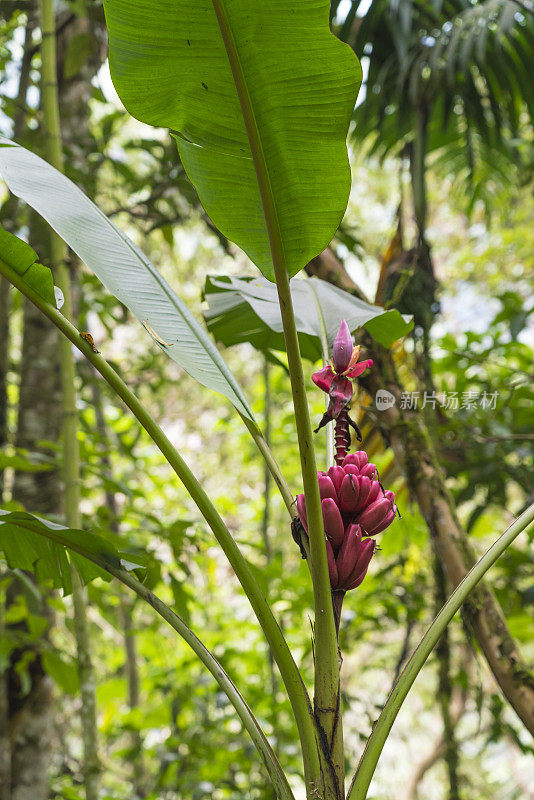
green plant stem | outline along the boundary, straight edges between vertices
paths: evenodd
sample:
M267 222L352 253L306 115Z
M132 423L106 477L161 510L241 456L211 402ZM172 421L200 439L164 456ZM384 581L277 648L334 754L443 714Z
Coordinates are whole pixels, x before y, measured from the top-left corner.
M271 474L268 464L264 460L264 506L262 518L262 535L264 546L266 566L270 568L272 561L272 549L269 531L271 499ZM264 356L263 363L264 395L264 405L263 426L265 441L269 448L271 443L271 413L272 409L271 394L270 365L268 359ZM278 749L277 722L277 714L276 699L278 692L278 684L273 656L269 649L269 662L270 684L272 699L270 706L270 720L272 728L273 746L275 753ZM273 786L273 800L276 800L276 794Z
M307 285L313 297L318 317L322 358L325 366L329 364L330 357L328 343L328 339L325 319L320 301L312 282L308 280ZM325 426L326 438L326 451L327 469L334 465L334 428L332 423ZM328 394L325 400L325 407L328 408L329 400Z
M58 527L51 528L33 525L31 519L17 519L17 526L54 541L86 558L117 579L132 590L155 610L187 643L210 672L233 705L262 758L273 783L277 790L280 800L295 800L284 773L270 745L248 705L231 679L217 660L178 615L169 608L166 604L139 581L136 577L121 566L118 558L107 554L100 554L85 548L82 544L72 541L62 533L62 529Z
M214 534L228 559L252 606L272 651L290 700L300 736L305 762L311 774L320 775L319 759L316 746L314 720L309 698L300 674L274 616L244 558L214 506L181 456L138 399L119 376L100 354L94 352L72 324L56 309L42 298L8 265L0 259L0 272L50 319L92 364L132 412L160 450L187 490Z
M74 567L72 567L74 629L77 647L77 662L82 703L81 708L82 735L84 748L83 771L86 800L97 800L99 792L99 775L98 740L96 710L95 682L91 656L90 640L86 610L86 599L85 590ZM76 372L72 349L67 339L60 337L60 360L63 410L62 427L62 444L65 516L69 527L79 528L81 520L80 509L80 482L79 449L77 437L78 423L75 386ZM42 66L41 89L44 130L46 135L48 159L55 168L63 172L63 161L57 85L55 18L52 0L40 0L41 27L42 41L41 50ZM56 283L64 294L64 314L72 319L72 302L69 270L66 265L67 249L62 239L50 228L50 259L55 268Z
M384 745L398 713L410 689L431 652L439 640L445 628L471 592L489 569L518 535L528 528L534 520L534 504L532 504L499 538L478 561L457 587L430 626L402 672L393 688L368 740L346 800L365 800L378 761Z
M272 556L269 532L271 497L271 474L268 463L264 460L264 507L262 519L262 535L264 546L267 566L271 563ZM270 367L269 362L265 356L263 362L264 398L264 436L267 447L270 448L271 438L271 400Z
M327 562L324 531L311 426L298 340L287 270L277 270L277 286L279 295L290 374L306 505L310 554L310 568L314 593L315 627L315 678L314 709L317 720L324 733L335 776L335 785L327 788L331 795L336 798L344 796L344 763L340 692L338 651L330 583Z
M314 705L315 715L322 732L321 742L323 755L333 766L333 773L310 774L305 763L305 774L308 797L312 797L322 783L327 797L338 798L343 795L344 767L341 717L339 705L339 662L327 561L324 531L317 477L312 432L306 396L300 352L291 296L283 242L269 173L246 79L233 36L223 0L212 0L232 72L252 153L269 239L283 324L293 398L307 512L310 547L310 565L314 595L315 627L315 682Z

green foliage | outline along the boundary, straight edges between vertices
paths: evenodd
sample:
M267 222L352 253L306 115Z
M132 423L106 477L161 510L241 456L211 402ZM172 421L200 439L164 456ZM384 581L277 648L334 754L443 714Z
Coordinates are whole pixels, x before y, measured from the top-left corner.
M126 572L139 564L126 562L114 548L110 547L101 537L66 528L30 514L12 513L0 510L0 531L7 534L3 547L8 563L11 567L34 568L41 577L57 579L51 570L47 575L42 570L43 561L48 566L55 556L59 559L59 553L55 551L52 557L42 556L35 544L35 536L44 538L47 543L58 544L89 560L92 566L97 565L105 572L116 577L150 605L188 644L217 681L221 689L233 706L262 758L277 794L283 800L295 800L286 777L262 729L234 684L221 666L206 647L173 611L144 585ZM68 665L49 653L49 674L69 692L74 688ZM64 569L56 571L60 582L65 582ZM31 556L24 557L22 550L29 548ZM146 582L150 585L150 576ZM82 569L81 578L85 577Z
M19 472L39 472L48 471L54 468L52 459L48 459L40 453L30 453L20 450L13 454L8 454L4 452L0 452L0 470L7 468L11 468Z
M439 428L444 443L443 454L449 474L456 479L455 497L459 505L468 504L469 512L467 526L470 531L480 516L492 505L506 507L519 488L519 498L528 498L531 491L534 472L532 449L528 444L531 434L531 421L534 398L531 348L517 338L525 328L529 315L520 296L510 291L501 296L501 309L484 333L469 332L459 337L448 334L440 342L441 355L434 361L438 379L438 387L441 391L455 393L449 395L455 406ZM519 508L528 502L522 499Z
M414 325L408 316L403 318L397 310L383 312L383 308L370 305L326 282L316 278L305 280L295 280L290 284L302 356L314 362L321 358L321 323L318 312L318 305L324 320L330 350L339 327L339 319L344 318L352 331L357 331L361 327L366 327L376 340L387 347L410 330ZM204 289L204 297L208 302L208 308L204 313L207 327L217 340L226 346L247 342L265 354L285 350L282 321L275 287L265 279L239 278L218 278L211 276L207 279Z
M210 218L226 237L238 244L269 279L274 280L271 250L273 236L270 225L278 229L286 270L293 276L325 248L334 235L344 213L350 187L350 171L344 142L361 75L357 59L332 36L328 24L328 2L307 0L298 4L298 25L294 7L268 0L254 7L253 15L247 2L153 2L106 0L105 8L110 40L110 66L114 83L127 109L137 118L152 125L170 128L176 137L181 160Z
M75 695L79 692L79 681L76 661L72 660L67 661L56 652L47 649L42 656L43 666L46 672L66 694Z
M54 285L51 270L37 262L38 255L28 244L9 233L0 226L0 258L22 276L25 282L45 300L55 306Z
M357 16L358 0L354 0L346 18L339 28L339 36L351 45L360 57L365 56L369 66L365 84L365 96L355 113L354 136L360 141L366 138L380 155L407 153L415 138L419 120L423 120L427 132L426 151L435 154L442 172L462 185L464 203L470 213L478 200L491 207L499 188L520 177L517 168L521 160L528 164L528 154L520 141L530 139L534 109L534 92L531 77L534 61L534 16L530 8L523 9L515 0L489 0L482 2L455 0L446 3L429 0L374 0L361 18ZM340 3L333 3L334 12Z
M13 569L31 570L39 581L51 581L53 588L62 588L67 595L72 592L72 577L69 563L64 547L72 543L78 546L88 554L93 554L105 562L109 560L119 564L120 558L112 546L100 536L67 529L61 525L24 512L11 512L0 509L0 546L4 554L8 565ZM82 580L87 582L97 577L109 580L107 573L86 558L73 554L72 558Z
M63 65L63 76L67 79L71 79L78 74L81 69L86 63L92 52L94 45L93 39L90 33L86 32L82 32L69 37Z
M401 673L368 740L365 750L347 796L347 800L366 800L368 790L379 757L397 714L412 685L426 660L450 621L487 571L519 534L531 527L534 520L534 504L532 504L495 542L471 569L449 597L426 632Z
M202 384L223 393L243 415L254 420L246 399L219 353L185 304L174 292L143 253L67 178L34 154L8 140L0 142L0 170L12 192L23 199L43 216L120 301L130 308L158 345Z
M525 290L532 240L530 187L503 195L505 219L481 234L467 229L451 187L466 185L465 139L452 131L439 171L432 172L432 233L445 299L452 294L466 334L460 333L458 317L444 314L431 351L437 391L450 390L459 378L464 389L499 391L499 412L472 409L447 413L433 437L457 500L465 486L479 487L458 509L463 522L483 500L489 483L491 504L472 526L473 545L481 552L489 536L526 502L523 483L530 468L528 431L520 421L530 401L524 386L516 386L521 370L530 371L527 331L520 329L529 307ZM95 529L133 559L150 552L150 584L167 603L192 622L232 676L238 678L298 792L303 788L291 707L272 678L263 639L221 555L185 493L147 437L83 362L79 362L84 528ZM272 800L272 791L248 738L228 702L184 644L140 602L125 601L131 624L127 634L122 612L126 597L115 585L93 580L87 586L91 602L91 644L98 675L99 724L104 768L103 794L110 798L134 797L206 800ZM291 538L285 512L277 495L265 500L262 464L239 419L181 370L146 347L145 335L115 298L103 292L95 276L79 270L80 326L93 332L100 347L171 434L223 514L262 583L309 685L313 671L309 574ZM91 136L72 135L66 147L68 173L174 281L189 304L196 303L206 274L243 274L243 261L233 261L227 240L214 232L168 140L126 120L123 111L105 100L96 78L89 109ZM431 620L433 602L427 527L403 489L399 498L403 518L390 529L363 585L346 599L341 629L343 700L352 711L346 715L347 762L354 766L391 686L393 664L401 664ZM459 752L464 793L477 797L521 797L532 771L525 736L502 699L487 692L487 674L460 620L452 625L454 707L467 703L460 723ZM37 587L28 572L12 571L1 560L0 595L7 583L22 593L7 608L9 630L0 643L1 665L8 651L24 692L31 692L32 660L21 648L30 644L43 652L45 667L59 680L57 659L70 666L75 654L69 625L70 597L48 596L48 606L57 614L49 645L42 642L48 619L36 611L37 597L47 597L50 581ZM347 259L356 280L372 293L379 256L384 251L398 200L393 164L367 160L358 166L357 187L345 224L358 223L362 260ZM373 795L395 799L439 736L432 662L421 676L390 737L391 756L377 772ZM524 536L495 566L491 581L513 633L523 641L528 658L532 639L529 541ZM76 800L82 797L76 702L58 686L57 727L62 743L51 765L51 795ZM272 446L295 493L301 489L287 373L277 366L270 373ZM265 412L261 358L245 343L225 354L258 419ZM9 372L9 436L15 438L22 313L19 295L13 292ZM25 16L21 11L1 31L1 65L15 71ZM503 299L500 321L490 325L490 340L473 331L478 312L506 287L524 297ZM442 797L447 789L439 763L420 784L420 796ZM514 181L517 169L489 154L485 173L489 181ZM4 460L9 494L14 470L32 465L33 455L9 448ZM23 237L29 217L23 204L5 204L0 213ZM134 646L140 689L137 703L130 705L127 641ZM397 365L408 387L417 367L408 348L397 347ZM373 457L382 473L399 471L373 435L364 443L378 448ZM260 532L266 501L269 508L270 561ZM13 117L22 106L6 95L0 97L4 114ZM309 392L311 411L318 418L324 409L320 392ZM395 113L386 115L380 127L386 140L397 122ZM463 286L476 291L476 306L467 315ZM33 126L38 114L32 94L24 114ZM38 58L34 58L30 84L38 79ZM105 429L97 424L99 392ZM72 110L66 103L62 118L68 127ZM34 148L39 132L24 130ZM313 367L305 365L308 386ZM501 442L479 441L500 436Z

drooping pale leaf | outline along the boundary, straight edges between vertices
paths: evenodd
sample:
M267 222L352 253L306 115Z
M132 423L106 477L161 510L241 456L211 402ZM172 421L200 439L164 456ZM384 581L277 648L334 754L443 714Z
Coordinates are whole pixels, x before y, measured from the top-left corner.
M37 254L29 245L12 234L6 231L0 225L0 258L19 274L29 286L33 289L46 301L55 305L54 287L52 275L50 269L37 262Z
M49 223L116 297L142 322L156 343L175 361L202 384L223 394L249 419L255 420L243 393L215 346L189 309L166 282L149 260L126 235L122 232L66 177L36 155L9 140L0 138L0 173L11 191L30 205Z
M356 54L329 31L329 0L299 0L298 4L273 0L252 3L248 0L104 0L109 39L111 76L120 97L131 115L147 123L173 130L182 162L210 218L223 234L242 248L270 281L274 279L267 223L279 230L284 261L291 277L329 244L344 214L350 188L350 172L345 141L362 74ZM246 126L242 106L249 108ZM257 175L262 176L262 195Z
M263 278L219 278L212 276L206 280L204 295L209 307L204 313L208 328L217 340L227 346L247 341L263 352L285 351L282 323L275 286ZM320 304L325 322L330 350L342 318L346 320L352 333L361 327L366 327L377 341L386 346L407 333L414 324L409 317L403 317L397 310L385 311L382 307L370 305L318 278L304 280L293 279L290 284L302 355L314 361L321 357L320 324L316 301Z
M73 530L26 512L11 512L0 509L0 548L10 568L27 570L33 572L39 581L49 580L55 588L64 590L66 595L72 591L70 564L64 548L74 544L87 552L97 554L102 561L119 564L120 558L113 545L101 536L79 530ZM71 551L70 556L83 582L87 583L97 577L110 580L109 574L87 559Z

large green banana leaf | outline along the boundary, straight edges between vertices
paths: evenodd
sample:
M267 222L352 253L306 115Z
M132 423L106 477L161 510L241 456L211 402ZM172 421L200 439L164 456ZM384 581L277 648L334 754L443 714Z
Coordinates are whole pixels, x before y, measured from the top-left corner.
M271 244L292 277L331 241L344 213L350 189L350 173L345 140L361 79L361 68L353 51L334 37L329 28L329 0L260 0L103 0L108 28L111 76L119 95L132 116L153 125L170 128L176 137L180 158L209 216L226 237L240 246L270 281L274 279Z
M243 393L214 344L189 309L166 282L149 260L130 239L111 222L69 179L33 153L7 139L0 138L0 175L14 194L29 204L48 222L104 284L145 326L162 349L200 383L223 394L233 403L237 410L253 422L254 418Z
M403 316L396 310L386 311L378 306L371 305L318 278L303 280L295 278L290 284L301 352L303 356L313 361L321 359L321 323L318 309L320 308L325 325L327 339L330 350L343 317L352 332L364 326L378 342L388 347L397 339L409 332L414 324L409 316ZM282 322L276 288L263 278L219 278L212 276L205 281L204 296L209 306L204 312L206 324L216 340L227 346L247 341L264 353L285 350Z
M61 525L25 512L10 512L0 508L0 550L11 568L32 571L40 581L51 581L54 588L61 589L67 594L72 593L72 574L64 545L74 544L92 553L98 554L101 559L109 559L111 550L116 554L116 564L120 564L119 556L108 541L96 534L90 534L80 530L70 530ZM71 553L70 557L75 564L77 571L85 584L97 577L110 580L110 576L100 567L76 553ZM43 537L43 533L53 536L55 540Z

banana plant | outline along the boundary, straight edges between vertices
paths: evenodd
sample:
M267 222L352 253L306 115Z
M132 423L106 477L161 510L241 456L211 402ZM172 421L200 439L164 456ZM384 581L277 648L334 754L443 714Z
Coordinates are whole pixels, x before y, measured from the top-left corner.
M13 193L34 208L140 321L157 345L204 385L220 392L234 404L272 473L288 509L292 533L308 563L313 590L315 671L313 701L268 602L222 517L176 448L123 380L96 349L89 334L79 331L57 308L51 292L51 277L28 245L4 232L0 237L0 272L44 313L96 369L149 434L193 499L230 563L260 623L289 697L300 741L307 800L346 800L338 631L344 593L359 586L375 553L375 536L395 521L394 496L384 490L364 450L348 453L358 432L348 413L359 375L373 366L353 344L350 325L314 289L323 363L312 380L329 398L322 424L334 429L335 463L326 471L317 469L311 424L299 342L300 325L293 306L301 287L291 290L290 280L329 244L344 215L351 186L346 137L361 78L360 64L353 52L330 33L328 0L300 0L297 6L270 0L254 6L243 0L104 0L113 82L127 110L142 122L169 129L176 141L178 153L206 211L221 233L246 253L268 283L270 311L275 302L291 384L304 492L295 499L260 431L244 395L207 333L150 261L76 186L36 155L8 140L0 140L0 173ZM11 567L32 568L68 591L65 550L72 553L84 581L108 573L146 600L190 645L229 698L265 764L278 798L294 798L287 777L246 701L213 656L178 616L143 586L130 559L94 534L62 527L30 514L0 514L0 543ZM532 507L499 539L450 598L408 663L372 732L347 796L352 800L366 797L375 766L398 709L443 629L489 567L534 516ZM368 307L363 315L374 336L387 344L393 341L391 312ZM394 313L394 329L402 336L410 323ZM239 303L234 312L244 319Z

